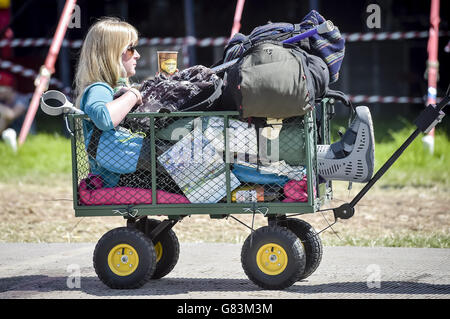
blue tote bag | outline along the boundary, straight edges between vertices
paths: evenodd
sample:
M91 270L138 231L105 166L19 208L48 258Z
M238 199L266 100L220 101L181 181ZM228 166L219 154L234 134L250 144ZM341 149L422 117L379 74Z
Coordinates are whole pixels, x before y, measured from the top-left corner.
M109 171L120 174L125 174L135 172L141 152L145 134L141 132L137 133L134 133L127 129L120 127L106 131L102 131L94 126L94 127L88 146L88 153L97 163L101 167Z

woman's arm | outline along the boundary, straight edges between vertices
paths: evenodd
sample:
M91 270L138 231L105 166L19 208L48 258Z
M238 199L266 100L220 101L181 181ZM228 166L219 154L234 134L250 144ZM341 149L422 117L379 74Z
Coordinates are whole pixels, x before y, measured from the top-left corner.
M85 99L84 110L93 121L96 126L102 130L112 129L118 125L136 103L142 103L142 99L139 91L135 89L131 89L118 98L113 100L113 89L102 83L97 83L87 90Z
M111 120L115 128L119 123L120 123L133 107L137 104L142 104L142 98L140 93L137 89L131 88L125 93L119 97L110 102L106 103L106 106L110 114Z

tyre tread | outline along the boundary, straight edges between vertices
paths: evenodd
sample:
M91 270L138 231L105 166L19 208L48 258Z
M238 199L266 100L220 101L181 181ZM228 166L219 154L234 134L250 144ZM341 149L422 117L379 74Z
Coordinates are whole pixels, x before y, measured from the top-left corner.
M301 275L300 280L302 280L308 277L316 271L322 259L323 251L322 241L312 226L307 222L301 219L297 219L289 218L287 221L287 228L291 230L295 234L299 237L305 248L306 258L305 272Z

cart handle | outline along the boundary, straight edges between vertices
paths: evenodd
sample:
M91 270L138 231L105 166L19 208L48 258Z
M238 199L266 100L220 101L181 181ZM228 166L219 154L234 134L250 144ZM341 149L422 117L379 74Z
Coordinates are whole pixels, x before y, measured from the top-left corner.
M417 128L386 162L383 165L375 174L372 178L356 196L352 200L350 203L346 203L338 207L331 209L333 210L335 219L341 218L342 219L348 219L354 215L354 208L356 205L362 198L385 173L402 154L403 152L421 132L425 133L429 131L437 125L446 114L442 111L450 102L450 84L445 96L437 105L428 105L421 113L415 121Z

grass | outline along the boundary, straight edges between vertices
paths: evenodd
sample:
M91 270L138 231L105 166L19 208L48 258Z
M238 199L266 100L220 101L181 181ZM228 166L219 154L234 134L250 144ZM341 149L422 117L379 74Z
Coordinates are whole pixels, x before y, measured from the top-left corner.
M423 186L430 187L436 184L446 185L446 187L450 186L450 171L448 163L450 152L450 143L445 135L438 133L435 137L435 149L433 155L425 150L421 139L417 138L394 164L384 177L383 184L400 185L409 184L413 186ZM399 132L392 133L394 141L390 143L381 143L377 145L376 169L384 163L384 159L388 159L393 153L403 142L408 133L412 131L411 129L405 129Z
M0 143L0 177L0 181L9 182L18 180L27 182L40 181L48 181L50 176L71 174L71 157L70 140L60 135L43 133L35 135L28 136L25 142L18 150L16 154L4 143Z
M448 164L450 159L450 140L446 133L446 127L441 127L437 126L435 133L435 144L434 153L432 154L425 149L422 140L423 134L421 133L411 144L378 182L378 184L387 187L402 187L408 185L413 186L430 187L437 184L446 187L450 187L450 169ZM375 148L375 170L379 169L402 144L410 135L415 130L415 126L410 122L401 118L396 121L374 121L374 129L376 145ZM332 131L337 133L338 129L345 131L344 127L338 124L333 126Z
M347 235L338 237L332 234L326 236L322 236L323 245L328 246L349 246L372 247L404 247L427 248L450 248L450 240L448 233L438 232L433 233L403 233L387 234L372 238L360 234L359 236L351 236Z

